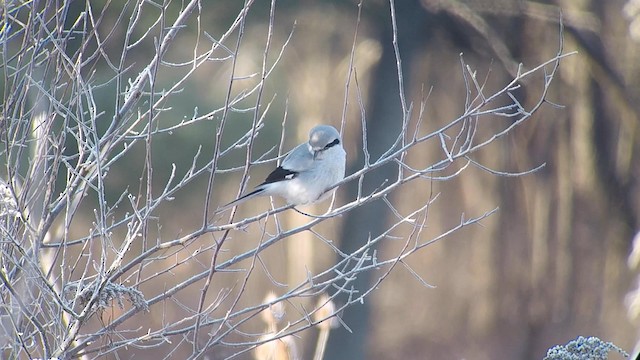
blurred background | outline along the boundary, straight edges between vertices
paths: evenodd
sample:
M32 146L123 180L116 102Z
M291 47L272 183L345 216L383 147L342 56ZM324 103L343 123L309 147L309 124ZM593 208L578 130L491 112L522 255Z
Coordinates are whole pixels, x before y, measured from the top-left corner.
M546 105L525 124L474 156L483 164L497 170L523 172L545 163L543 170L521 177L499 177L473 167L449 182L415 182L389 199L401 210L411 210L438 192L441 197L430 210L423 242L459 224L461 216L477 216L498 206L500 210L477 226L466 228L420 251L408 260L413 270L434 288L424 287L410 272L398 267L362 304L348 309L341 316L353 333L341 328L332 331L325 359L541 359L549 348L580 336L598 336L631 352L639 337L638 320L628 306L637 283L637 263L629 260L634 235L640 228L640 2L623 0L539 1L511 0L397 0L396 10L407 101L414 102L414 113L427 94L424 129L432 131L463 114L466 94L459 54L481 79L487 77L487 94L508 84L521 62L526 71L558 53L560 8L564 17L564 52L578 50L578 54L562 60L548 99L565 108ZM265 89L263 104L273 101L255 153L268 150L280 141L282 121L287 118L285 151L304 139L310 128L319 122L341 127L349 59L357 26L354 66L367 123L369 148L374 159L394 141L402 121L388 1L364 0L359 21L357 1L279 0L276 5L273 49L279 49L294 32ZM331 248L316 235L307 232L291 237L266 250L240 305L259 303L269 291L281 293L333 265L337 257ZM160 123L167 125L223 105L229 66L214 63L201 67L171 102ZM393 224L392 214L381 200L318 226L316 231L348 253ZM199 146L210 154L216 121L196 123L157 140L154 155L156 183L164 185L172 163L185 172ZM199 226L206 177L177 194L175 202L158 210L158 236L168 240ZM260 72L269 17L269 1L256 1L249 15L238 61L238 74ZM348 156L348 174L363 165L361 113L353 82L344 124L344 141ZM201 27L216 38L229 27L242 5L238 0L202 2ZM138 188L143 151L129 155L107 180L112 189ZM252 227L232 235L225 251L229 256L257 245L262 229ZM192 19L165 57L176 61L193 52L193 40L198 31ZM232 200L238 194L238 173L217 177L214 202L218 205ZM228 143L251 127L252 114L231 113ZM410 155L413 164L430 164L442 158L440 143L427 145L423 153ZM524 84L519 93L522 103L531 105L539 95L542 78ZM394 178L394 168L384 168L368 176L364 189L372 190L387 178ZM168 87L179 77L175 68L160 68L157 87ZM391 258L405 242L390 240L377 248L379 258ZM240 208L239 217L258 213L270 207L267 198ZM356 183L340 187L336 200L339 205L355 198ZM281 217L283 227L290 228L309 219L291 211ZM116 24L119 11L109 11L101 25L121 37ZM312 330L301 334L300 341L308 358L317 335ZM259 183L272 166L254 167L249 187ZM215 289L233 288L238 279L229 274L216 280ZM220 165L224 168L243 164L245 154L240 150ZM378 277L374 272L356 282L366 290ZM234 352L221 347L207 355L216 360ZM116 40L106 44L106 51L117 56L122 44ZM112 112L112 97L103 97L98 107ZM505 123L486 123L488 134ZM252 78L238 82L239 88L258 81ZM153 348L135 357L155 357ZM311 210L321 214L327 205L320 204ZM152 52L136 51L140 61ZM269 61L275 60L279 50L270 51ZM202 263L186 265L206 267L208 260L202 257ZM133 78L137 61L130 58ZM185 292L180 301L193 302ZM105 6L103 1L94 1L93 7Z

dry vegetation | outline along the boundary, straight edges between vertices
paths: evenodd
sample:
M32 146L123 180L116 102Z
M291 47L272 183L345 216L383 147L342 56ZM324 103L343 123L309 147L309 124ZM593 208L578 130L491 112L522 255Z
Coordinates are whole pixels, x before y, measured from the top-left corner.
M296 23L285 21L277 2L251 1L222 7L195 0L182 2L73 3L47 1L3 4L1 64L3 79L0 226L0 339L3 358L86 358L130 356L164 358L270 358L286 353L289 358L323 357L330 329L341 328L364 334L365 330L346 319L350 311L368 302L374 290L393 284L377 301L379 308L406 307L420 323L420 290L432 288L420 262L443 239L472 233L464 229L488 222L503 204L477 181L508 183L523 176L533 179L545 172L545 155L523 161L516 171L495 158L496 148L527 150L527 140L508 141L516 130L533 122L549 122L537 116L542 110L559 112L560 92L550 95L559 77L558 68L576 52L565 52L563 25L547 24L544 58L522 65L510 58L495 32L485 34L502 65L497 76L491 66L477 68L461 55L448 58L438 71L460 86L454 96L447 85L428 89L409 78L424 71L403 54L402 16L393 0L384 5L384 17L390 21L387 42L375 42L373 22L365 20L366 2L325 18L336 34L349 24L349 35L334 41L295 40L319 26L313 8L299 11ZM331 203L297 209L266 199L231 212L216 213L216 207L243 192L307 132L311 122L329 122L342 130L352 168ZM383 86L392 94L396 115L385 119L393 131L373 120L371 100L381 79L373 74L378 63L395 77ZM495 257L482 242L483 252L514 272L497 285L493 275L477 274L485 293L518 281L517 259ZM534 243L530 282L537 286L543 279L544 244ZM512 188L528 199L536 217L555 201ZM407 333L374 333L372 337L414 337L414 320L404 316ZM470 204L449 193L460 181L477 200ZM490 317L498 306L480 295L474 305ZM424 7L464 18L470 9ZM472 332L499 321L476 318L469 321ZM410 284L406 300L390 297L400 284ZM371 318L398 329L386 314L376 313ZM543 239L548 228L535 228L535 240ZM398 273L409 274L401 282L391 282ZM387 339L389 348L407 345ZM390 48L393 67L384 62ZM518 205L506 202L507 213ZM508 253L508 247L487 246Z

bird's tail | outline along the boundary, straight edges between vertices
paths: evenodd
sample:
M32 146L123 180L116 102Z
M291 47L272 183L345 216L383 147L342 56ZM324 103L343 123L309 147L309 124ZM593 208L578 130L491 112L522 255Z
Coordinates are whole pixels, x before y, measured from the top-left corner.
M259 196L263 194L265 190L264 188L259 187L254 190L242 196L237 199L230 202L220 207L216 210L216 213L218 213L226 210L254 197Z

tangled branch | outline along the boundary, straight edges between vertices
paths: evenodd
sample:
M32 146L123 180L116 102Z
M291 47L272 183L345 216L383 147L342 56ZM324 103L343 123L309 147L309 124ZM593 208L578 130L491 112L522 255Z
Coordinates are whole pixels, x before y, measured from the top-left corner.
M244 190L253 166L278 161L283 141L256 158L255 143L273 111L264 91L288 46L293 30L281 45L274 41L276 2L272 0L260 72L242 75L239 65L248 17L255 1L246 0L230 25L216 37L202 28L203 3L193 0L179 6L137 0L119 11L108 3L99 10L88 2L79 14L68 0L60 8L52 1L5 4L2 30L1 66L5 81L1 123L3 170L0 185L0 296L0 334L17 341L2 345L2 351L11 355L48 358L99 357L127 348L167 347L166 357L179 347L190 347L193 359L218 346L232 349L228 357L235 357L277 340L291 343L292 336L330 320L339 321L340 312L359 303L398 266L406 268L425 286L430 286L404 261L411 255L465 227L479 223L498 209L469 217L462 216L458 224L433 238L423 238L430 207L438 201L440 194L431 194L420 206L407 212L391 202L388 195L402 191L414 180L449 181L473 166L498 176L520 176L536 171L538 167L517 174L489 168L472 156L531 118L548 101L548 90L564 57L561 27L557 55L525 72L521 64L513 80L491 93L475 71L459 57L466 90L463 114L437 129L423 134L425 99L416 108L405 99L401 55L398 49L394 1L390 1L403 125L393 144L378 159L372 159L367 147L366 116L362 115L364 166L334 186L358 182L358 196L320 216L309 215L303 225L268 233L265 225L292 207L277 207L237 221L234 213L225 219L210 212L216 178L222 174L241 173L238 194ZM300 232L310 232L333 249L340 260L281 294L248 306L248 281L266 249ZM377 200L384 201L395 216L394 223L354 252L344 253L315 229L318 224L334 219ZM154 145L161 137L214 121L216 142L207 156L200 148L184 170L173 164L161 187L154 169ZM188 82L213 65L228 70L223 104L202 114L195 108L191 117L168 123L165 117ZM173 200L177 194L204 179L207 185L199 226L167 241L160 234L159 209ZM278 331L274 324L265 333L249 334L243 329L268 308L302 298L317 297L332 293L312 309L297 308L294 317ZM109 184L112 174L123 170L125 159L141 154L138 190ZM254 225L261 229L257 246L233 255L225 254L225 245L235 234ZM367 193L362 186L366 174L388 164L395 164L398 176ZM399 252L388 258L380 258L374 247L406 226L410 229ZM421 168L412 167L406 158L432 142L441 148L440 160ZM513 93L525 82L531 83L542 72L543 78L535 104L527 106ZM252 114L250 128L240 135L229 131L232 114ZM375 272L378 280L363 292L351 284L363 272ZM231 272L241 275L233 290L215 285L215 281ZM195 34L190 55L177 40L187 30ZM228 168L223 167L237 151L245 151L245 159ZM353 50L345 88L348 93L354 80ZM176 318L163 310L170 305L182 309L184 315ZM338 294L347 294L348 301L329 308ZM162 89L161 77L172 76L171 86ZM495 130L496 119L507 119L505 126ZM156 314L156 322L142 317L148 312ZM107 21L116 21L113 29L105 32ZM184 300L197 292L197 302Z

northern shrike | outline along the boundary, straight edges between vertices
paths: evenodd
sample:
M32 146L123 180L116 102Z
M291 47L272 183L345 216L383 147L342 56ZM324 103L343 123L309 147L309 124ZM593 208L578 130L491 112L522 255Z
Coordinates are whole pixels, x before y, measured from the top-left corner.
M301 205L313 203L327 198L333 192L326 190L344 178L345 170L346 154L341 143L340 135L334 127L327 125L319 125L310 130L308 142L298 145L287 155L281 165L271 172L262 184L258 185L254 190L223 206L216 211L220 212L256 196L271 196L276 195L285 199L288 204Z

